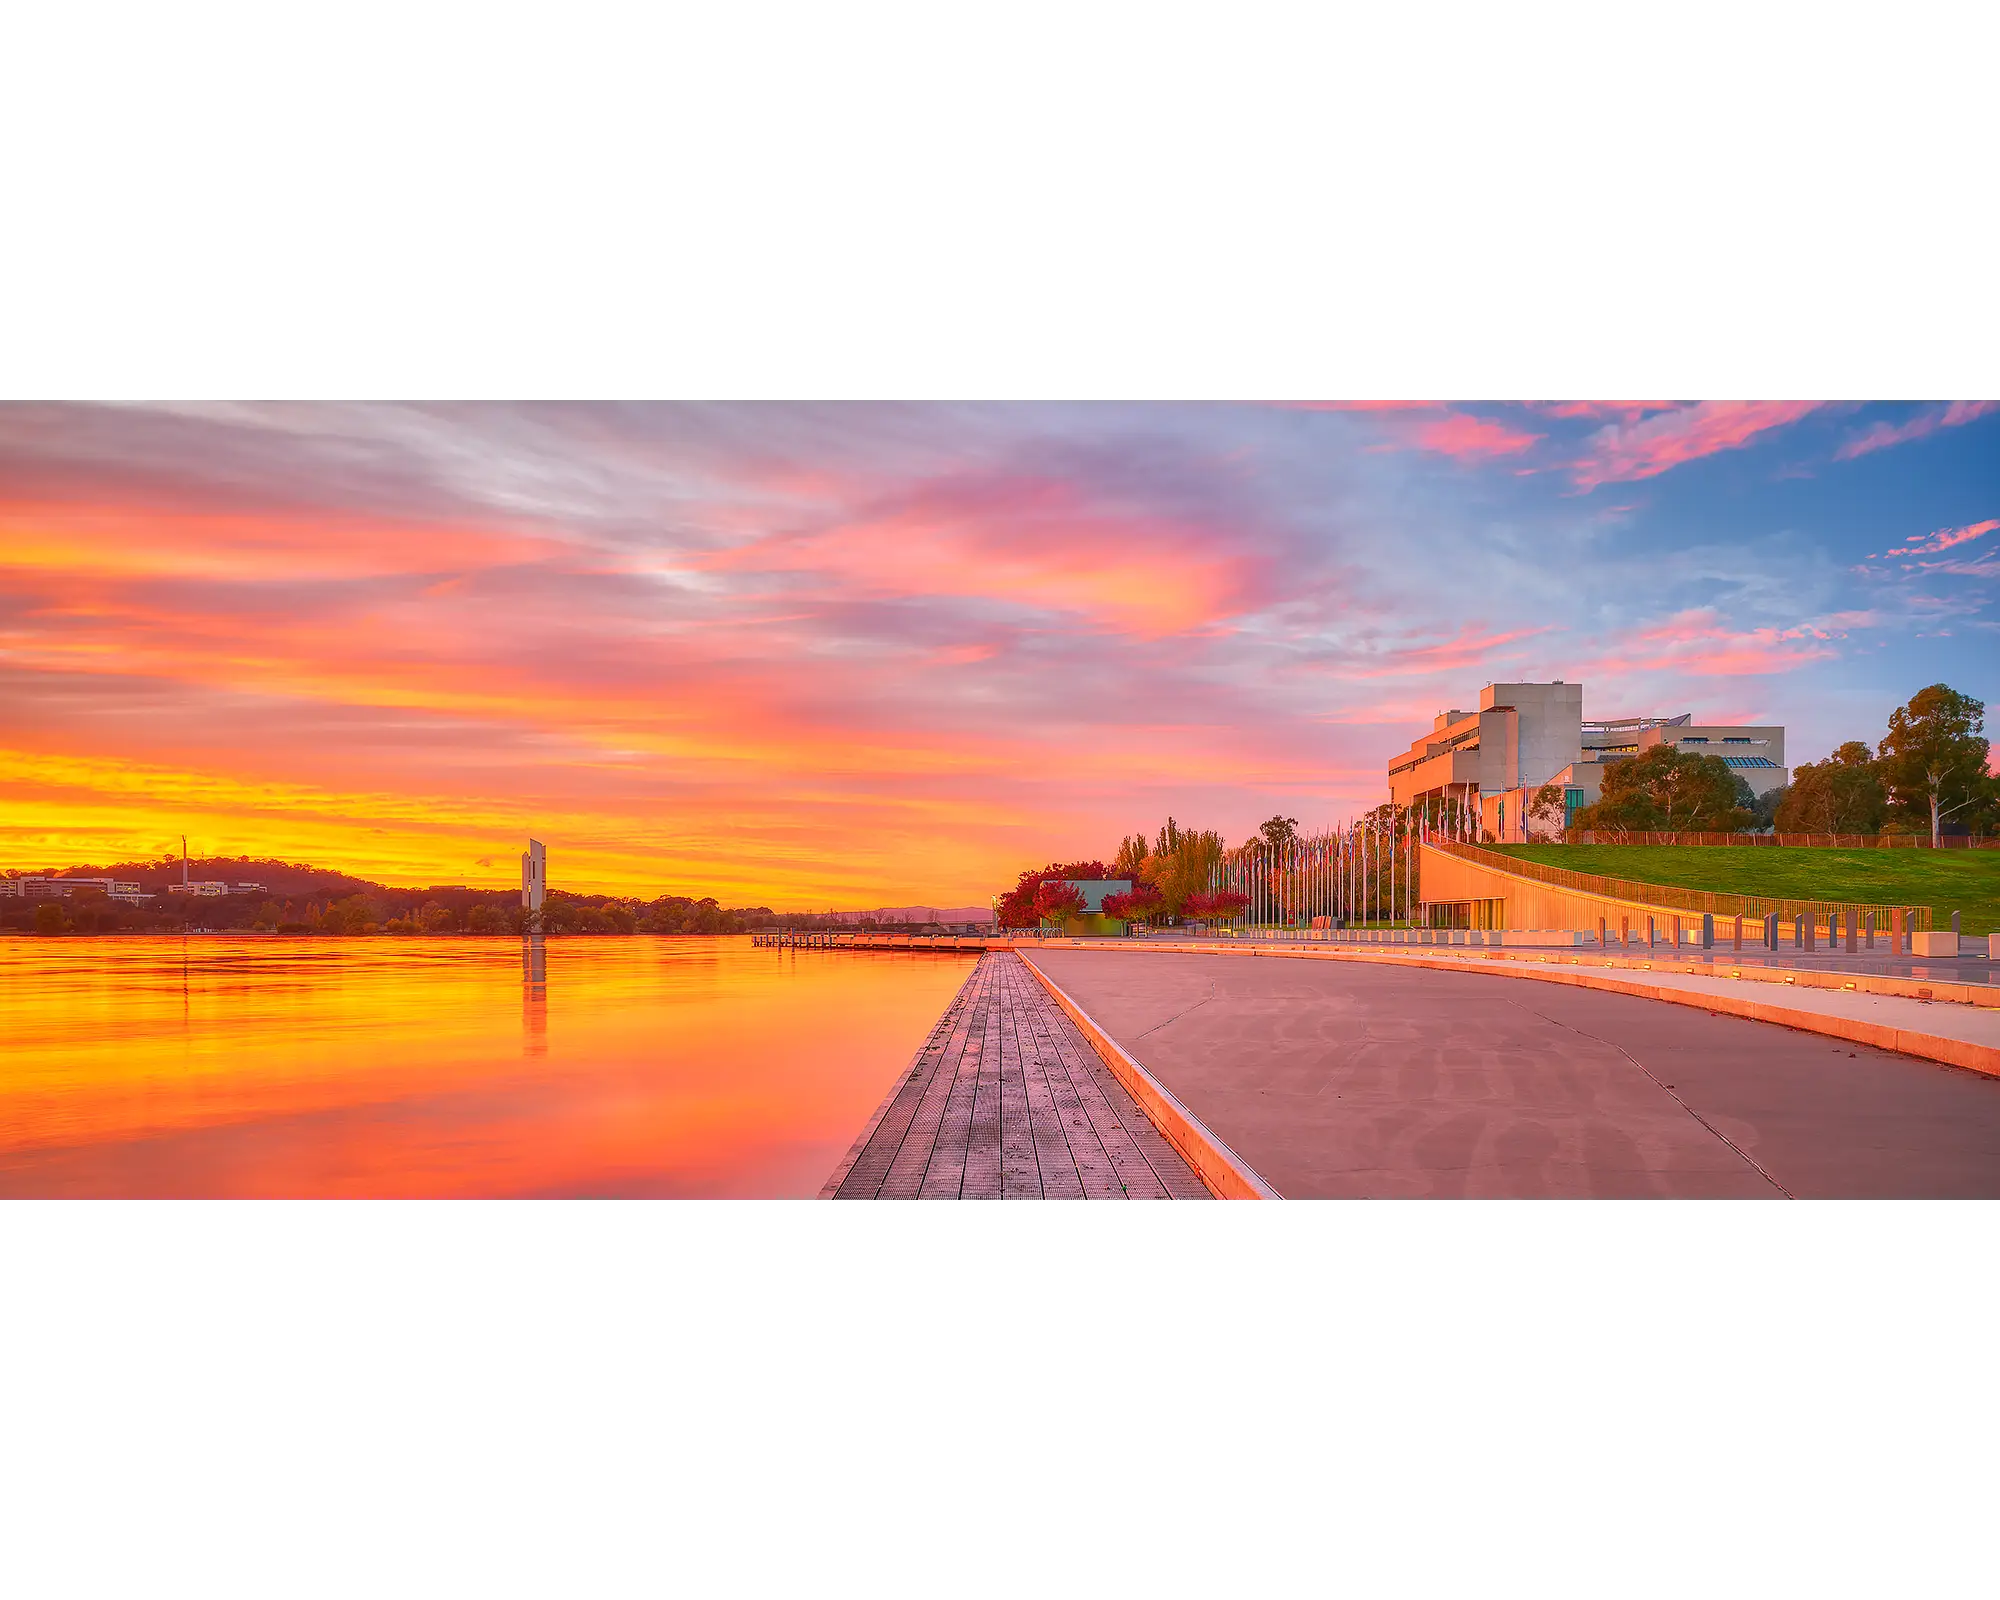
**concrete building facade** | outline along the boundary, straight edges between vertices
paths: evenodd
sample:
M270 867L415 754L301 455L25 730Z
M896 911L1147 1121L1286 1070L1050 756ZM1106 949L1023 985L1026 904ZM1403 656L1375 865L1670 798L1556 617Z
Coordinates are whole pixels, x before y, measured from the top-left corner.
M1759 795L1787 782L1782 726L1694 725L1691 712L1670 718L1638 717L1589 722L1583 719L1583 685L1559 680L1551 683L1503 683L1484 686L1477 711L1455 709L1438 712L1431 729L1387 765L1391 801L1399 807L1448 801L1477 812L1483 833L1497 840L1519 842L1527 837L1524 813L1542 786L1554 784L1564 792L1564 825L1576 810L1599 799L1606 768L1660 744L1684 746L1721 757Z

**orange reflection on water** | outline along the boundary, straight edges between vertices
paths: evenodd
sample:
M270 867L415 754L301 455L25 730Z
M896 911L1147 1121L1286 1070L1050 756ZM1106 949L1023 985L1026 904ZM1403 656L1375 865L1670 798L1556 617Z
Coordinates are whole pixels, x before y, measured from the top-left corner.
M0 939L0 1194L16 1196L786 1196L815 1194L964 979L969 957L755 950L744 939L352 939L193 938Z

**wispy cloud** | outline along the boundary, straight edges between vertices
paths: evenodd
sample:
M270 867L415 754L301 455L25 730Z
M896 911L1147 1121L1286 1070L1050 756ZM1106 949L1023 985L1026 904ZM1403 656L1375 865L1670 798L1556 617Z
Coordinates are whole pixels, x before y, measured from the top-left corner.
M1956 427L1972 421L2000 407L2000 401L1958 401L1922 412L1897 425L1879 419L1861 433L1850 438L1835 452L1835 460L1845 460L1924 437L1942 428Z
M1640 421L1613 423L1590 437L1587 455L1571 464L1576 485L1586 491L1606 483L1650 478L1685 463L1750 444L1760 435L1796 421L1817 409L1819 402L1705 402L1676 408Z
M1956 528L1939 529L1906 545L1891 548L1883 553L1887 557L1922 556L1934 554L1971 542L2000 527L2000 519L1990 519Z

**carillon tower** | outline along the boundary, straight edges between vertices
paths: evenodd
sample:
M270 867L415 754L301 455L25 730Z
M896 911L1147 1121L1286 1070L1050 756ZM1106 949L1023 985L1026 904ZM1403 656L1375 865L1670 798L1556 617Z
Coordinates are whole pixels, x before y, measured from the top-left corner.
M546 886L546 848L541 842L531 839L527 851L522 854L522 904L528 914L528 925L531 931L538 931Z

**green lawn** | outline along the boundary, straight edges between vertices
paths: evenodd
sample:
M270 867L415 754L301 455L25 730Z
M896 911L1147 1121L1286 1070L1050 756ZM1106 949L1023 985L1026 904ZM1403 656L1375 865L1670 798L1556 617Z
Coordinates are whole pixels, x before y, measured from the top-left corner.
M1790 898L1811 898L1881 904L1929 905L1938 928L1948 928L1950 912L1960 911L1964 934L2000 932L2000 850L1860 849L1582 845L1511 845L1490 847L1506 854L1580 872L1700 890Z

